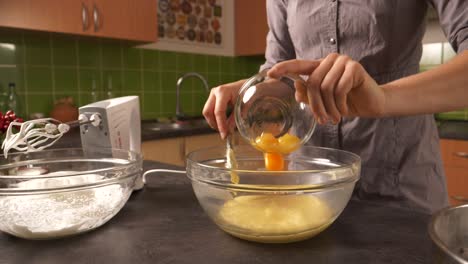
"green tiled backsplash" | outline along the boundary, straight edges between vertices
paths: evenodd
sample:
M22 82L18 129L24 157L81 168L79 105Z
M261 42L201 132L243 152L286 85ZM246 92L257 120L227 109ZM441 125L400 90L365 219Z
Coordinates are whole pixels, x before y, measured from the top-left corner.
M94 83L99 99L106 99L110 83L113 96L139 95L143 119L151 119L159 117L171 117L175 115L176 95L176 80L186 72L195 71L206 77L210 87L248 77L256 73L264 60L264 56L231 57L200 55L133 48L129 42L87 38L49 33L0 29L0 89L6 89L9 82L15 82L26 118L35 113L43 113L48 115L57 99L67 96L73 97L76 105L81 106L92 102L91 92ZM181 103L184 112L190 115L200 115L208 94L199 80L193 78L185 81L181 89Z

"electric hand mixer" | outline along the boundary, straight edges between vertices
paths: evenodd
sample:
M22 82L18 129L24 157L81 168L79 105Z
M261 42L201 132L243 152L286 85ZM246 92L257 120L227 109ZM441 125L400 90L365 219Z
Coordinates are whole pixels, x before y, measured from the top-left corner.
M9 149L14 149L20 151L39 151L51 146L73 127L80 126L81 141L83 150L91 147L112 148L128 150L141 154L141 129L139 96L127 96L125 97L115 98L97 102L86 105L79 108L79 116L78 120L67 123L62 123L57 120L50 118L37 119L28 121L22 123L12 122L7 130L5 139L2 146L6 158ZM140 176L135 184L135 189L141 189L144 184ZM13 127L19 127L19 131L15 133Z

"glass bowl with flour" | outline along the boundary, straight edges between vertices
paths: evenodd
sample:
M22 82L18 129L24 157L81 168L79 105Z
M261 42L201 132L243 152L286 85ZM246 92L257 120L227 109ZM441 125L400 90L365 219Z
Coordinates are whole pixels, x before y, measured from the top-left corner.
M9 154L7 159L3 155L0 159L0 230L15 236L28 239L50 239L79 234L99 227L115 216L126 203L133 189L135 181L142 171L142 159L139 154L129 151L113 149L96 148L76 149L63 149L47 150L36 152Z

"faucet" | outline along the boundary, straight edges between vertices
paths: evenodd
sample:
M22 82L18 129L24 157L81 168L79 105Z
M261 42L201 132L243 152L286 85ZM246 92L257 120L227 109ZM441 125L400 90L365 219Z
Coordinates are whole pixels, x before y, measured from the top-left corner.
M185 116L181 108L180 99L180 88L183 82L189 77L196 77L201 80L207 92L209 93L210 89L208 84L206 80L201 74L194 72L188 72L182 76L177 80L176 95L177 96L176 101L176 118L179 119L183 119Z

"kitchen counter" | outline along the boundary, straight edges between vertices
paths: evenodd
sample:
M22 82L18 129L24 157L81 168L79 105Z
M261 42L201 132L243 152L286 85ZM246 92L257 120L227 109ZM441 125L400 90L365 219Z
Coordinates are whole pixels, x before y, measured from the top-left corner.
M158 131L146 129L144 129L144 123L142 129L142 136L141 140L145 141L178 137L215 133L218 133L207 125L197 126L182 126L178 129L170 130L167 129ZM438 127L439 137L442 139L468 140L468 121L454 121L438 120ZM64 147L77 146L81 146L81 143L79 135L79 129L72 129L69 133L65 134L63 138L59 140L58 144L56 146Z
M427 230L427 225L431 216L406 210L383 206L376 203L357 201L351 201L342 214L327 230L315 237L306 241L281 245L252 243L235 238L218 229L210 220L199 205L194 195L188 178L182 174L150 174L146 188L134 193L121 212L103 226L91 232L58 240L42 241L28 241L0 233L0 263L110 263L114 264L123 263L303 263L430 263L432 246ZM144 169L158 168L177 169L176 167L154 162L144 162Z
M439 137L442 139L466 140L468 140L468 121L457 121L439 120L438 123L438 127Z
M203 126L181 126L181 128L170 130L169 129L156 131L152 130L144 129L144 126L142 126L142 136L141 140L144 141L171 138L177 137L181 137L197 135L213 133L218 133L207 125Z

